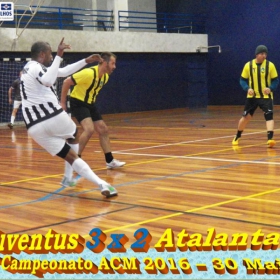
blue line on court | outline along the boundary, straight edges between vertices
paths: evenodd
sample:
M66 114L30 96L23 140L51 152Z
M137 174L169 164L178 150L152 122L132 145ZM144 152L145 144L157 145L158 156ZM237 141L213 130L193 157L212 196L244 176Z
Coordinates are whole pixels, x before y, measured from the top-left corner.
M44 201L48 199L55 194L57 194L61 192L61 191L65 189L65 187L62 187L53 192L45 196L35 200L30 200L32 201L25 202L14 204L2 206L0 206L0 209L10 208L16 206L20 206L28 204L31 204L37 202Z
M163 176L152 178L141 180L130 182L122 184L114 185L114 187L118 187L117 188L130 185L141 183L150 182L165 179L180 177L186 175L196 174L211 171L239 166L244 164L248 164L248 162L243 162L239 163L236 163L219 166L218 167L206 168L200 170L190 171L185 172L171 175ZM20 203L7 205L3 206L0 206L0 210L13 207L18 206L26 205L34 203L39 202L61 198L61 196L53 196L57 194L58 194L66 188L62 187L49 194L38 199ZM74 197L85 193L100 190L96 188L97 189L92 189L80 192L69 194L70 197ZM257 160L253 160L256 161L263 161L268 159L272 159L280 158L280 156L275 156L277 157L272 157L264 158Z

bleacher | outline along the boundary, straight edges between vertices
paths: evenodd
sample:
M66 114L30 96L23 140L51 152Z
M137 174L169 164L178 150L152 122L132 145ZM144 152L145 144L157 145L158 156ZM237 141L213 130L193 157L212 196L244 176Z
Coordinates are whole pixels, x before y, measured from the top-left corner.
M205 20L203 15L164 13L158 13L135 11L118 11L118 15L114 15L112 10L95 10L85 9L42 6L38 12L34 15L32 15L32 6L29 12L21 9L15 11L16 16L14 21L7 21L2 23L1 27L10 28L8 27L14 28L17 23L19 28L23 28L27 25L27 28L52 29L71 30L82 30L86 28L94 28L101 31L110 31L114 30L115 18L113 17L117 16L118 27L119 31L149 31L161 33L180 33L205 34ZM33 16L32 20L27 24L30 19Z

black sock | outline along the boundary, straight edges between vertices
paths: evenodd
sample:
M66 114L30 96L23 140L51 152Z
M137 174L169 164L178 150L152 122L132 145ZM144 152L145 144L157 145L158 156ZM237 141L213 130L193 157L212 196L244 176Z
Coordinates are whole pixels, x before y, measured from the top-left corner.
M267 131L267 134L268 140L271 140L273 137L274 132L272 131Z
M240 138L243 131L238 130L236 136L236 138L234 139L236 139Z
M105 159L107 163L109 163L113 160L113 156L111 152L107 153L105 153Z

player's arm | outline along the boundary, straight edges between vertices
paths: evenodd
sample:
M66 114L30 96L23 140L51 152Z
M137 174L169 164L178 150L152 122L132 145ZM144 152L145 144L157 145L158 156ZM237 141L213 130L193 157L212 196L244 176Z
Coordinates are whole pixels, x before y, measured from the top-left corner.
M269 94L275 90L277 89L275 88L277 88L279 84L279 80L278 76L277 71L274 64L270 62L271 66L270 76L271 78L271 83L269 87L265 88L263 89L265 90L263 90L265 94Z
M269 87L271 90L272 91L276 90L277 86L278 88L279 82L279 78L277 77L271 80L271 85Z
M36 78L40 81L40 83L48 87L52 87L55 82L57 78L58 74L59 66L60 66L61 58L63 55L65 49L70 49L70 45L68 45L63 42L64 40L64 38L62 38L62 39L58 46L57 53L57 54L51 66L49 67L48 68L47 72L43 73L43 74L44 75L40 75ZM40 74L42 74L42 73L43 72L39 71Z
M272 62L271 73L270 72L271 79L271 83L269 87L271 90L272 91L276 90L276 88L277 88L279 84L279 80L277 71L275 66Z
M249 86L249 80L242 77L240 77L240 84L243 90L247 92L250 87Z
M61 98L60 103L62 107L66 112L67 109L67 104L66 106L67 96L68 92L71 86L75 84L74 83L71 77L69 77L65 79L62 86L61 94Z
M8 91L9 103L10 104L12 104L12 93L13 87L10 87Z
M66 77L78 71L85 66L90 63L96 62L100 62L103 60L99 54L94 54L90 56L75 63L71 64L68 65L62 68L59 68L58 75L58 77Z
M249 74L250 62L246 63L243 69L240 79L240 84L243 90L247 92L248 95L252 96L254 95L254 91L251 87L250 89L249 81L249 77L250 73Z

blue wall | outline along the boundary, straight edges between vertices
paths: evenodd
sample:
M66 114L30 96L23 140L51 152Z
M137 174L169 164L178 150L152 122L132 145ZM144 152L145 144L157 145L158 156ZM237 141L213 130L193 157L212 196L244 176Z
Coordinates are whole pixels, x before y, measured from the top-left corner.
M209 104L243 104L245 100L245 93L239 85L239 78L244 65L248 61L255 58L255 49L257 45L263 44L268 47L268 60L273 61L280 75L280 35L279 37L280 24L279 17L280 1L273 1L253 0L241 1L227 0L221 0L209 5L208 13L207 32L209 35L209 45L220 44L222 47L222 52L220 56L213 56L209 55L208 70ZM280 98L280 91L278 87L275 93L275 104L279 104Z
M109 81L100 93L97 99L97 103L103 113L114 113L140 111L164 109L190 107L207 107L206 66L205 59L195 54L139 54L117 54L117 68L111 76Z
M144 53L116 53L117 57L117 68L111 76L108 82L100 92L97 98L97 103L101 113L116 113L166 109L190 107L206 107L208 102L207 91L207 71L206 56L202 56L198 54ZM15 78L19 70L14 71L15 67L6 70L9 78L1 81L0 96L4 106L0 106L0 122L6 122L10 121L10 115L13 107L8 105L8 89ZM90 55L86 53L64 53L64 62L66 64L75 62ZM5 54L0 54L0 57L15 57L23 59L31 55L28 53L7 53ZM60 89L63 80L59 78L58 89ZM0 71L5 69L5 66L1 66ZM20 113L16 120L20 120Z
M244 1L230 0L190 0L186 1L182 0L157 0L157 11L162 12L192 13L199 14L206 14L206 33L208 34L209 46L214 45L221 45L222 53L218 54L216 49L210 49L207 55L207 68L209 105L240 105L244 104L247 93L243 92L239 84L239 80L243 67L247 61L255 58L254 52L257 45L263 44L267 46L269 51L268 60L272 61L276 66L279 73L280 71L280 38L279 34L280 26L279 16L280 4L280 0L248 0ZM275 104L280 103L280 91L278 87L275 93Z

